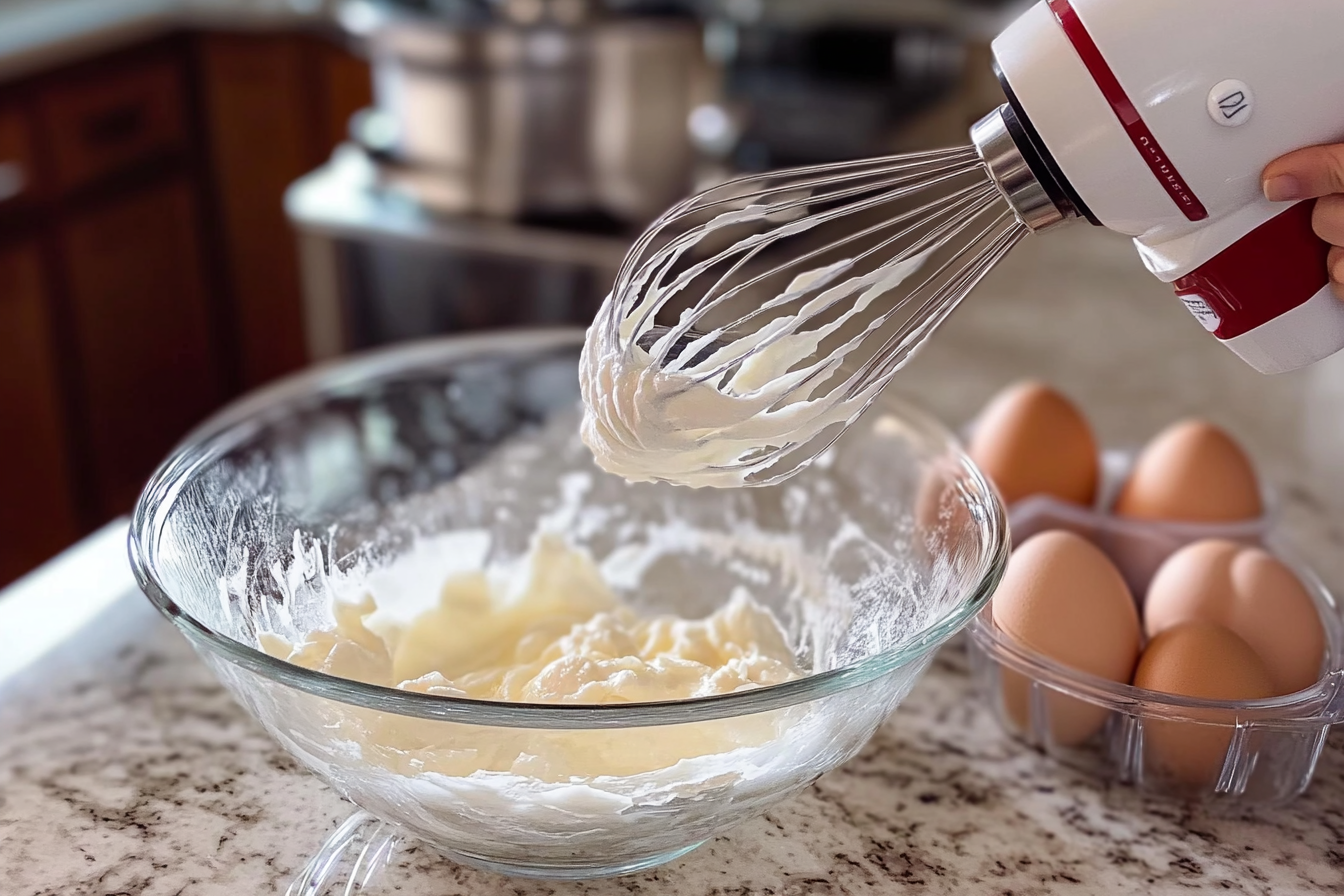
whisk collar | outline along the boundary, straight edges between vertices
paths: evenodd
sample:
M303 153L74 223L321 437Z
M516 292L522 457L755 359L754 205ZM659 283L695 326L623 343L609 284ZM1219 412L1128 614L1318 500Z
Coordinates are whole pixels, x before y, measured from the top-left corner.
M1015 117L1010 106L1004 105L988 114L973 126L970 133L972 142L990 177L1021 223L1033 232L1039 232L1064 222L1075 214L1072 208L1052 196L1045 179L1039 176L1030 163L1028 153L1014 136L1009 121Z

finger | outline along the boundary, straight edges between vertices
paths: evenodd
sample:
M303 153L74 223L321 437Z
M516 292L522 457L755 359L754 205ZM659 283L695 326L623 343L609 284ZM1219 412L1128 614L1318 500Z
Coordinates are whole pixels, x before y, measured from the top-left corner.
M1262 179L1262 187L1267 198L1275 202L1301 200L1344 192L1344 143L1304 148L1281 157L1266 167Z
M1330 271L1331 283L1334 292L1337 297L1344 301L1344 248L1335 245L1329 252L1327 263Z
M1344 195L1334 194L1317 199L1313 215L1313 229L1321 239L1335 246L1344 246Z

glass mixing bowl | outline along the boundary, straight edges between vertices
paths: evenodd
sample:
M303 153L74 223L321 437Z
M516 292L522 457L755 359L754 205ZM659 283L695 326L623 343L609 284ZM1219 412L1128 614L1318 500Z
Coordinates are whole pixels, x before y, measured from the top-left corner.
M629 483L598 471L577 436L579 330L451 338L399 347L297 375L241 400L191 434L147 484L133 515L129 552L140 585L243 706L295 757L363 811L334 835L299 887L310 893L341 851L358 842L365 874L396 837L415 838L466 864L520 876L581 879L634 871L667 861L797 792L854 755L910 690L938 647L970 621L996 588L1009 552L1005 514L991 487L941 426L913 408L886 398L808 471L778 487L714 491ZM332 624L334 599L376 589L388 569L413 570L431 599L459 549L434 539L454 531L483 534L493 559L520 558L543 518L612 573L611 586L638 611L696 617L715 611L743 587L776 616L805 676L767 687L681 701L592 705L506 703L439 696L334 677L277 659L259 648L266 632L293 640ZM615 563L646 549L642 563Z

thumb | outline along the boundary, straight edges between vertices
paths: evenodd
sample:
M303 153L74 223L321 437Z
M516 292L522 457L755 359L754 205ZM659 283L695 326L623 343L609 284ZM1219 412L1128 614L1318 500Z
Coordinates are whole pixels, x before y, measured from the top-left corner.
M1309 147L1284 155L1267 166L1263 174L1262 187L1267 198L1276 202L1298 201L1336 193L1344 193L1344 143Z

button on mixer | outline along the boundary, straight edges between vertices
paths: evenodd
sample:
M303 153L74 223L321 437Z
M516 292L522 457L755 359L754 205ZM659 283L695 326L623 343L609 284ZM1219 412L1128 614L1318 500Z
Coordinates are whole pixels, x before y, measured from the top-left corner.
M1254 98L1251 88L1244 81L1229 79L1220 82L1213 87L1208 96L1207 107L1210 117L1221 126L1234 127L1245 124L1250 118L1253 112Z

